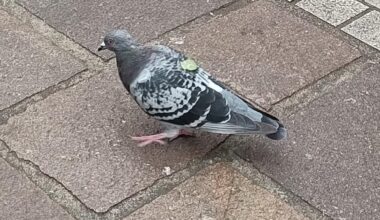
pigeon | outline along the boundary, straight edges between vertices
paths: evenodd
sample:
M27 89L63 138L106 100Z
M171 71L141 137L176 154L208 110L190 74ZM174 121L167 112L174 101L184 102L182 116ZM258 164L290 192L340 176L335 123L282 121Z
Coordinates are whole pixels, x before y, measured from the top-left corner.
M153 45L147 46L139 43L125 30L113 30L106 35L97 51L107 49L115 53L119 76L124 86L142 110L147 114L160 122L164 130L157 134L131 138L139 143L139 147L154 143L165 144L167 140L172 140L183 135L192 135L195 129L211 133L245 135L262 134L271 139L278 140L286 138L287 131L283 124L275 117L257 108L247 100L209 74L192 59L180 52L167 46L161 45Z

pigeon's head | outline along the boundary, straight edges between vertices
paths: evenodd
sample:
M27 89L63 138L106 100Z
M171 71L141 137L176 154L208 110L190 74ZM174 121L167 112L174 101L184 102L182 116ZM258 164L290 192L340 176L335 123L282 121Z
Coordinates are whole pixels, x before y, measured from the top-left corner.
M128 50L132 48L134 48L138 45L137 43L127 31L123 30L115 30L110 32L104 37L104 41L103 41L98 49L98 51L104 50L107 49L115 52L118 51Z

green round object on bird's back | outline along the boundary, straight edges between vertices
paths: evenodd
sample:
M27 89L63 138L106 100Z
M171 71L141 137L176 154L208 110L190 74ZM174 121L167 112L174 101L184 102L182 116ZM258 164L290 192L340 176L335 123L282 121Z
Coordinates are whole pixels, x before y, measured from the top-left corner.
M198 66L194 60L190 59L186 59L186 60L181 61L181 66L184 70L193 71L198 69Z

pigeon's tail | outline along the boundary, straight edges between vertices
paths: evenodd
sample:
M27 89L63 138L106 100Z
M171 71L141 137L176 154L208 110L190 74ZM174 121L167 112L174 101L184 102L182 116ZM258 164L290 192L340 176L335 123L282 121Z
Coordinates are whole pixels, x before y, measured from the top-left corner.
M260 111L262 114L261 123L264 124L269 125L273 128L274 126L276 129L276 131L272 133L266 134L267 137L274 140L280 140L286 138L287 134L287 131L283 124L275 117L264 112ZM255 109L256 111L259 109Z
M278 121L278 125L279 125L276 132L271 134L269 134L265 135L269 138L273 140L279 140L283 139L287 137L287 131L286 129L282 123Z
M244 99L227 91L223 91L223 96L227 101L226 103L223 99L223 105L229 104L228 105L227 111L223 111L222 115L229 114L229 117L227 121L223 121L224 119L219 119L219 121L211 120L216 118L215 115L215 110L209 113L207 119L211 119L205 123L201 125L200 129L210 132L216 133L227 134L245 135L258 134L262 134L273 140L280 140L286 137L287 133L285 128L283 124L275 117L255 107L250 103Z

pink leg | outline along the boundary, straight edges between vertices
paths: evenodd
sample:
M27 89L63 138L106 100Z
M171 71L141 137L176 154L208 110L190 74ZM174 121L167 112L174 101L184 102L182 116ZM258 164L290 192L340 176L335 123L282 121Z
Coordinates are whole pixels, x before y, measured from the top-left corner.
M174 140L180 136L193 137L195 137L195 134L192 132L188 131L184 129L181 129L178 134L178 135L175 136L169 139L169 141L173 141Z

